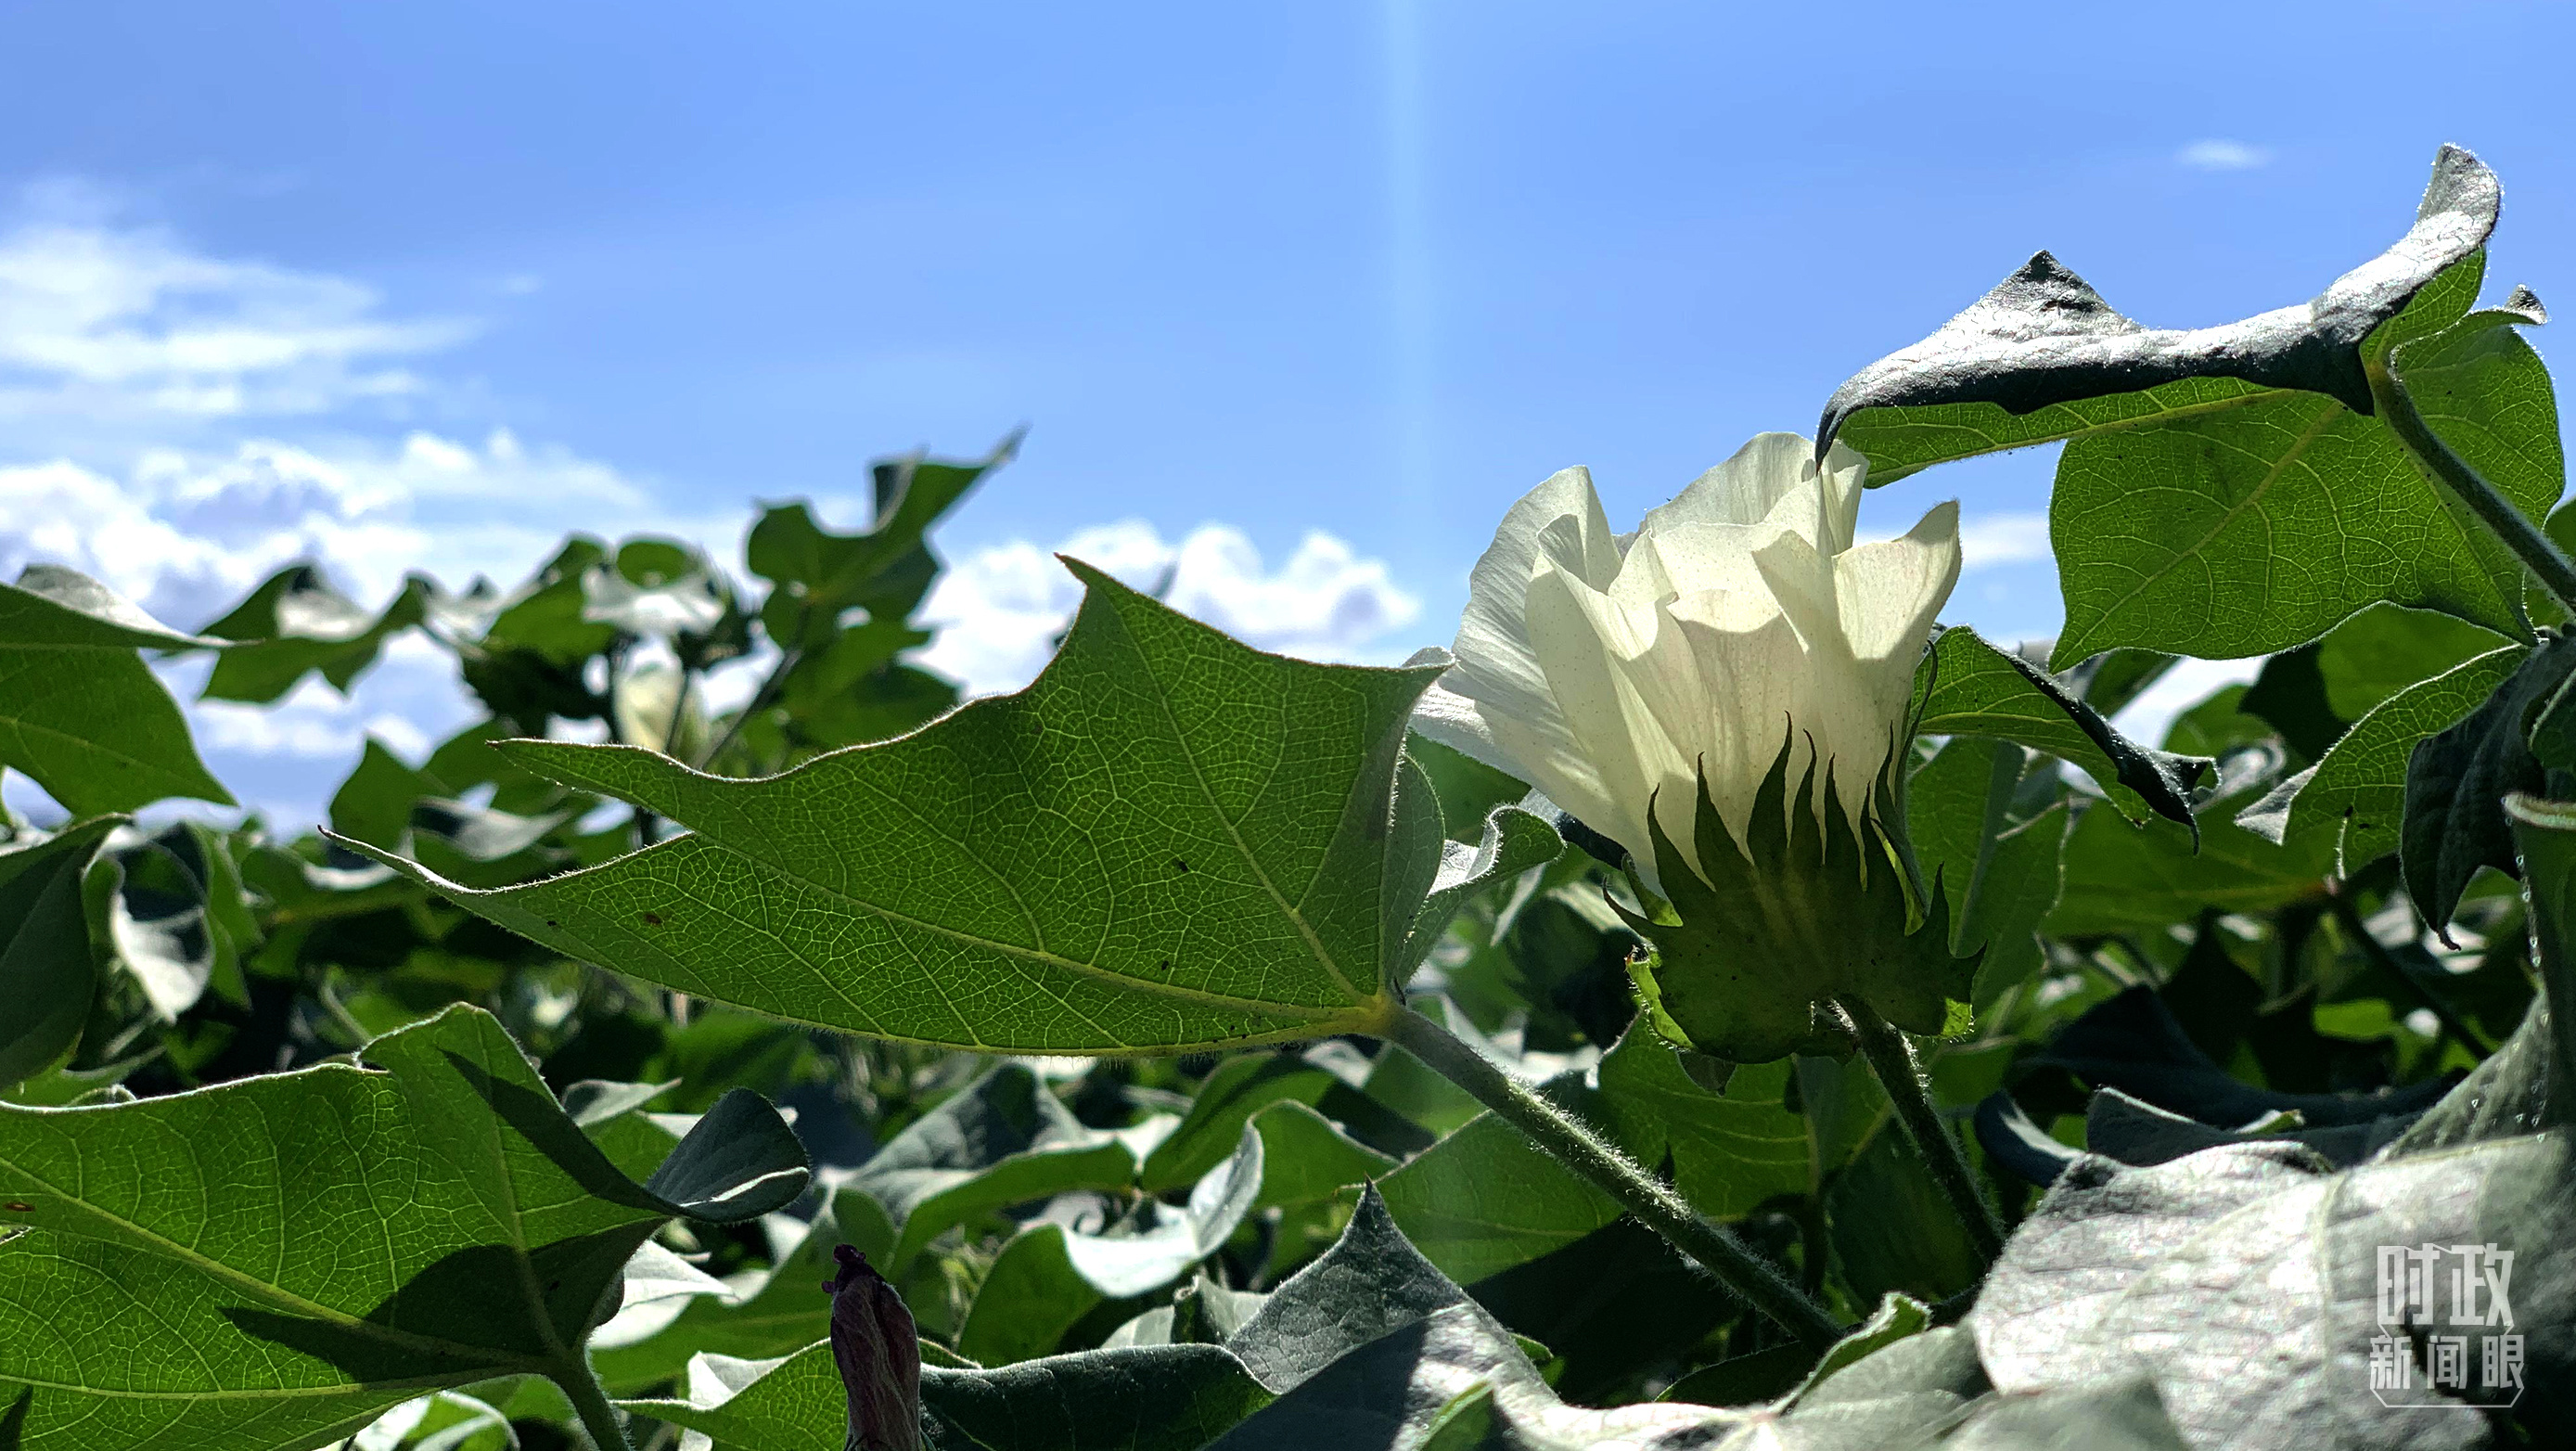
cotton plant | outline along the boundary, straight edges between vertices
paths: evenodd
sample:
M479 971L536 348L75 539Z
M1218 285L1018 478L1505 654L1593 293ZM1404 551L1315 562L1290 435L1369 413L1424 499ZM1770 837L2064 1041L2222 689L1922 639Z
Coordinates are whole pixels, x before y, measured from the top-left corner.
M2446 147L2407 234L2308 302L2198 331L2140 325L2042 252L1935 333L1854 373L1809 433L1765 432L1621 532L1578 467L1502 507L1450 649L1381 669L1258 652L1077 560L1084 604L1028 689L970 702L912 662L935 521L1006 458L882 461L871 522L836 533L798 504L764 511L735 573L672 541L572 539L508 595L413 582L375 613L297 565L194 634L51 565L0 591L0 759L63 805L66 820L0 823L0 1411L0 1446L76 1451L509 1444L531 1418L599 1450L1117 1446L1152 1451L1370 1444L1565 1448L2071 1444L2427 1446L2576 1437L2576 1278L2552 1246L2576 1198L2576 803L2576 562L2536 297L2478 303L2501 192L2474 156ZM273 703L313 674L342 687L408 630L448 651L486 715L417 762L371 744L314 837L137 810L226 799L147 656L210 655L209 698ZM1959 511L1908 480L1947 461L2062 444L2050 513L2067 619L2055 642L2004 649L1939 619L1961 572ZM2390 1248L2475 1255L2499 1297L2484 1360L2428 1309L2367 1294ZM2109 718L2183 654L2266 664L2143 746ZM2382 1077L2291 1089L2285 1044Z

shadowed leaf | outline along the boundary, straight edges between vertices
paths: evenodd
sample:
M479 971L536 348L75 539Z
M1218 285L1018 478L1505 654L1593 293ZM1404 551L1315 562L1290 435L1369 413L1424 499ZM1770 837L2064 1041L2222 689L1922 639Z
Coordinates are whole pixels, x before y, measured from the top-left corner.
M30 565L15 585L0 586L0 766L22 771L71 812L82 815L131 810L170 797L187 797L231 805L234 800L201 763L177 703L137 654L138 648L194 649L221 643L173 632L89 578L53 565Z
M686 1205L633 1182L589 1143L491 1016L463 1006L370 1043L363 1066L339 1063L105 1108L31 1109L0 1105L0 1218L31 1227L0 1245L0 1300L49 1306L46 1315L0 1317L0 1384L30 1383L29 1439L68 1451L320 1444L423 1392L514 1374L586 1378L580 1346L591 1325L613 1309L630 1255L672 1215L744 1219L777 1207L803 1187L803 1160L764 1104L711 1114L717 1129L684 1139L658 1179L693 1196Z
M2214 769L2212 760L2143 747L2122 736L2091 704L2017 653L1999 649L1965 626L1941 630L1918 676L1914 709L1918 735L1994 737L2045 752L2084 769L2132 819L2142 819L2147 811L2190 826L2192 792Z
M89 1013L99 979L86 925L82 879L99 847L118 823L113 817L76 823L48 839L0 847L0 1087L42 1072L74 1044Z
M923 1368L921 1394L927 1451L1193 1451L1269 1399L1232 1355L1217 1346L1187 1344L1094 1350L993 1369ZM626 1409L706 1434L731 1451L847 1451L847 1401L828 1344L817 1344L780 1361L744 1361L704 1354L691 1363L686 1399L625 1401Z

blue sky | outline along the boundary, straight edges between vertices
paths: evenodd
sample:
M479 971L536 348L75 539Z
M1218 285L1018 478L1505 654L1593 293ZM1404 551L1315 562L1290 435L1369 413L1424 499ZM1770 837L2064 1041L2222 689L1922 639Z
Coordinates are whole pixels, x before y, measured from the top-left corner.
M0 565L43 555L90 566L189 625L260 550L321 552L363 589L400 564L515 574L561 529L674 528L729 542L751 498L851 495L867 456L921 444L965 454L1028 422L1024 455L958 515L941 544L1028 609L1042 552L1074 538L1142 560L1199 548L1209 611L1268 642L1370 656L1446 640L1470 564L1508 501L1563 464L1591 464L1615 518L1632 517L1761 429L1806 430L1841 377L1927 332L2042 245L2149 323L2205 324L2300 299L2401 232L2440 141L2477 149L2508 188L2492 283L2559 292L2576 212L2569 114L2535 70L2572 39L2565 7L2469 3L2086 6L1469 5L1455 0L1153 6L92 4L0 16ZM2054 628L2054 575L2035 553L2049 460L2023 457L1922 476L1873 497L1864 521L1894 533L1938 497L1963 498L1973 565L1950 613L2012 635ZM218 722L213 745L280 783L355 747L353 731L432 711L436 680L348 704L304 698L279 730Z

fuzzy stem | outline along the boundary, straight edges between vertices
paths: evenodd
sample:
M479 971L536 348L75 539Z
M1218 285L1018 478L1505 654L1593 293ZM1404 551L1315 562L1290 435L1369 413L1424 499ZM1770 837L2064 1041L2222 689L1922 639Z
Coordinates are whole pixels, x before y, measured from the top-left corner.
M596 1451L632 1451L632 1444L618 1415L595 1376L585 1364L572 1373L555 1378L573 1406Z
M768 706L787 676L801 662L804 653L801 647L783 649L780 657L756 689L753 695L734 715L720 733L716 734L697 761L690 763L700 770L712 770L714 763L733 742L751 717Z
M2576 613L2576 566L2540 526L2433 432L2393 368L2393 363L2369 370L2372 396L2380 415L2426 473L2448 489L2531 571L2560 605Z
M1808 1346L1819 1350L1839 1340L1844 1329L1775 1267L1758 1257L1730 1232L1698 1215L1677 1192L1642 1169L1590 1127L1524 1085L1440 1025L1416 1011L1406 1008L1388 1024L1387 1036L1466 1091L1556 1159L1611 1194L1635 1216Z
M1893 1104L1899 1121L1919 1156L1962 1221L1982 1261L1991 1264L2000 1254L2004 1236L1999 1221L1979 1190L1957 1142L1931 1103L1911 1049L1901 1034L1865 1001L1850 996L1836 1001L1852 1021L1861 1049Z

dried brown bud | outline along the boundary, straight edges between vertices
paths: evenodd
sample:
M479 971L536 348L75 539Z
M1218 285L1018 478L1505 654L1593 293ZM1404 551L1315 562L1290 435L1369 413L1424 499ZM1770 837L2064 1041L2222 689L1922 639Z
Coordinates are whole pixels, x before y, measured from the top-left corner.
M833 1297L830 1340L847 1395L849 1429L845 1451L920 1451L920 1352L915 1323L896 1289L868 1263L864 1254L845 1244L833 1250L839 1271L823 1288Z

